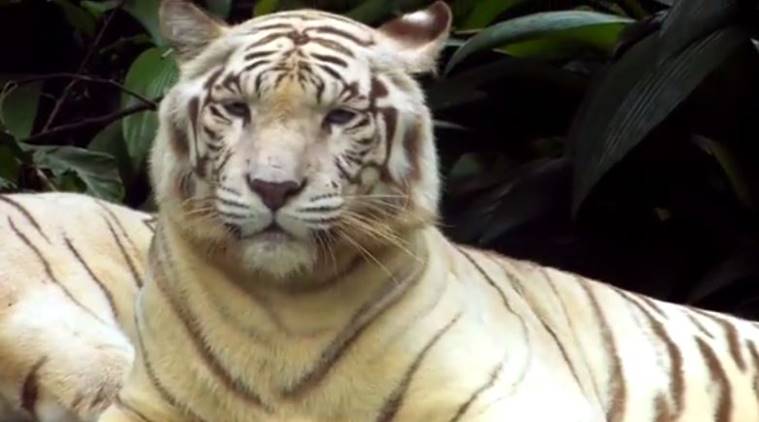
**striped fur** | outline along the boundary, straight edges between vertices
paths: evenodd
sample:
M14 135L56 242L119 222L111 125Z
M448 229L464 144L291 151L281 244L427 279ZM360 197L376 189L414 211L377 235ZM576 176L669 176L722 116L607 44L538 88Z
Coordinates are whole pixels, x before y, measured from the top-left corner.
M0 298L14 305L0 315L1 352L12 364L0 366L7 405L42 420L59 420L40 411L41 406L89 421L108 402L100 422L407 421L734 422L759 420L759 326L730 316L664 303L561 271L450 243L435 226L439 183L429 113L411 73L431 71L450 24L450 12L442 2L373 30L342 17L311 11L286 12L227 27L184 2L166 1L162 8L162 28L178 54L182 78L161 103L160 129L151 160L152 181L160 208L154 237L144 215L78 196L0 196L2 235L14 243L2 260L13 272L0 279ZM75 211L58 220L64 198ZM52 309L57 320L37 322L36 317ZM77 381L63 386L54 380L62 374ZM27 264L22 272L12 265L15 259Z

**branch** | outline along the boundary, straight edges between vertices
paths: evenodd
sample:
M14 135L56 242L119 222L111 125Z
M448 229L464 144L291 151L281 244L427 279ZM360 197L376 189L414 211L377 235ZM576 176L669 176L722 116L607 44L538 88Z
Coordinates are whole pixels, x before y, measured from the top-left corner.
M140 94L113 80L103 78L95 77L73 73L68 73L62 72L60 73L55 73L28 77L10 82L22 85L34 82L60 78L68 78L95 83L105 84L113 86L130 95L138 99L144 103L152 106L157 107L156 103Z
M126 1L127 0L121 0L117 6L107 16L102 26L89 48L78 68L75 74L82 74L91 59L105 32L117 11L122 8ZM71 90L78 80L73 78L64 88L59 99L55 103L51 112L46 122L41 131L41 133L48 131L58 114L63 104L69 95Z
M64 124L33 135L21 141L29 143L36 141L42 138L82 128L90 126L102 125L106 125L121 119L130 115L145 111L156 110L156 105L162 98L155 98L147 103L139 104L115 112L100 116L91 118L83 119L74 123Z

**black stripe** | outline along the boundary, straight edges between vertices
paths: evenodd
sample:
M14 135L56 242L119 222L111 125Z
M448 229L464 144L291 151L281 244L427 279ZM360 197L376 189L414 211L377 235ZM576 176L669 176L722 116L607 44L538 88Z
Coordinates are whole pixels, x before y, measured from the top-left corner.
M10 205L19 211L33 227L35 227L37 231L44 239L50 243L50 239L46 236L38 222L34 218L30 212L18 202L4 195L0 195L0 200Z
M114 401L114 406L118 407L135 416L143 422L155 422L136 409L136 408L126 403L118 395Z
M92 270L79 252L74 246L69 238L64 236L64 240L68 248L86 271L92 280L96 283L107 300L109 304L112 314L115 319L118 319L119 314L115 305L112 293Z
M497 285L490 275L479 265L469 253L460 247L455 247L477 270L490 286L494 288L498 293L505 307L509 312L514 313L514 311L505 294L501 287Z
M591 288L583 278L577 277L576 280L586 295L589 301L597 322L605 348L605 352L611 361L608 390L611 392L609 398L610 403L607 408L607 420L610 422L618 422L623 420L626 411L627 401L627 382L624 377L623 367L611 329L605 317L601 307Z
M244 71L251 71L256 68L263 65L272 63L268 60L259 60L254 62L247 65L244 69Z
M492 370L488 380L482 386L475 390L468 400L459 407L457 411L454 415L448 422L456 422L460 421L465 414L469 408L477 399L482 393L492 387L497 379L500 372L503 366L503 362L499 362L499 364Z
M47 356L43 356L34 363L23 382L20 395L21 407L32 415L36 417L35 409L39 394L39 385L38 372L47 360Z
M398 281L397 274L393 274L392 279L380 288L380 292L375 296L373 296L355 312L347 326L340 331L331 342L321 353L317 363L289 387L281 393L288 398L297 397L320 382L369 327L404 297L405 293L418 283L426 267L427 261L424 266L414 268L402 281Z
M139 274L131 257L127 252L121 240L107 216L102 216L121 254L124 258L137 287L143 287L143 281Z
M360 46L370 46L374 44L374 42L370 40L364 40L360 39L354 35L342 30L333 27L325 26L316 27L308 28L309 31L313 30L317 32L317 33L334 35L343 38L352 42Z
M60 282L55 276L49 263L38 248L17 228L10 217L8 217L8 222L12 230L33 252L43 266L45 272L50 281L57 285L65 295L68 298L83 310L92 316L98 321L102 323L105 323L98 315L88 308L83 305L68 289L65 285Z
M311 57L321 61L333 64L339 66L344 67L348 67L348 63L344 60L338 57L334 56L315 53L310 53Z
M190 416L191 420L202 422L208 422L196 414L185 404L180 404L176 397L169 391L157 375L147 352L142 334L142 329L138 312L135 312L135 328L138 348L145 372L150 382L160 395L162 400L178 411L182 411Z
M398 385L385 401L376 420L378 422L387 422L392 421L401 407L406 394L416 372L419 368L424 358L431 349L451 328L460 318L462 314L458 314L452 319L434 335L417 355L409 367Z
M276 50L268 50L264 51L261 51L249 53L244 56L244 61L249 61L255 59L273 54L277 52Z
M242 379L233 376L214 353L206 341L206 336L198 319L187 306L182 306L188 301L175 297L180 293L172 291L165 283L167 276L161 260L156 257L151 268L157 273L153 280L159 292L168 303L171 311L181 322L186 334L190 339L196 351L210 370L221 382L226 388L245 401L259 407L270 413L270 409L264 404L259 395L252 390ZM165 240L162 236L157 239L158 246L162 248L167 257L171 261L170 253Z

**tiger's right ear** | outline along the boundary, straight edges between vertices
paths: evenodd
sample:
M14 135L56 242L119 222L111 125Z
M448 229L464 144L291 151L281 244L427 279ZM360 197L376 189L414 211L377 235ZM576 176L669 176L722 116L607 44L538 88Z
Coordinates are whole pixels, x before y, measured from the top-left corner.
M188 61L199 55L209 44L221 36L227 28L226 24L208 15L189 1L181 0L163 0L159 10L160 31L162 36L176 52L177 59L181 63Z

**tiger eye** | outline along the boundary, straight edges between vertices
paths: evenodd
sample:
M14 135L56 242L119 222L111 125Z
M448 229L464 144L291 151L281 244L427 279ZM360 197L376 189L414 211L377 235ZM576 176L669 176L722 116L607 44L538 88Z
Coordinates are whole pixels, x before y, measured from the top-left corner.
M238 101L236 102L232 102L223 104L224 109L230 114L237 117L247 117L249 109L247 104L243 102Z
M339 108L331 111L325 116L325 123L333 125L344 125L350 122L356 117L357 113L348 109L343 108Z

